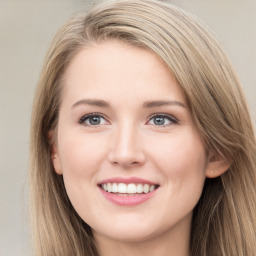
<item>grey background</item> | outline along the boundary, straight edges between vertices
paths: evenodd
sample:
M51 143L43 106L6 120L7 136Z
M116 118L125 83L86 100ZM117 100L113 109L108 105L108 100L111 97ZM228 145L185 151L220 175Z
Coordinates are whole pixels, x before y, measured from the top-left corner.
M33 96L44 57L49 43L59 27L76 11L92 4L90 0L0 0L0 132L0 256L29 255L28 225L27 212L27 181L28 163L30 118ZM204 20L207 25L214 30L233 63L243 84L253 118L256 121L256 14L256 0L173 0L172 2L194 13Z

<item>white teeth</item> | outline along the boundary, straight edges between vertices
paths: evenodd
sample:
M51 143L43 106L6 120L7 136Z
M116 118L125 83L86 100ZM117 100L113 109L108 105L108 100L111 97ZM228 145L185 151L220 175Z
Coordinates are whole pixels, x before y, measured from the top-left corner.
M155 185L151 185L149 190L150 192L154 190L155 189Z
M102 189L108 192L116 193L133 195L136 194L147 193L151 192L156 189L156 185L144 184L136 184L132 183L128 184L120 183L106 183L101 185Z
M130 194L135 193L136 193L136 185L134 184L128 184L127 187L127 193L132 193Z
M148 193L149 191L149 185L147 184L145 184L143 188L144 192L144 193Z
M113 183L112 186L112 192L114 193L118 192L118 187L116 183Z
M143 192L143 188L142 184L138 184L136 188L136 193L142 193Z
M127 193L127 185L123 183L119 183L118 186L118 193ZM110 192L112 191L107 191Z
M111 183L107 183L107 188L108 192L112 192L112 187Z

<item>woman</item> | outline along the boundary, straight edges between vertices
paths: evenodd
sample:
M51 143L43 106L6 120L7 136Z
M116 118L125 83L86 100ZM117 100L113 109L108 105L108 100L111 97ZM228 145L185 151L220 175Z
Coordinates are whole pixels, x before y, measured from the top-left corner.
M35 255L153 255L225 255L254 256L256 251L255 188L256 153L254 132L243 94L237 78L227 58L212 35L197 19L177 8L157 1L147 0L121 0L101 4L89 12L77 14L62 28L53 41L45 62L36 94L32 119L31 144L31 170L30 174L31 192L31 209Z

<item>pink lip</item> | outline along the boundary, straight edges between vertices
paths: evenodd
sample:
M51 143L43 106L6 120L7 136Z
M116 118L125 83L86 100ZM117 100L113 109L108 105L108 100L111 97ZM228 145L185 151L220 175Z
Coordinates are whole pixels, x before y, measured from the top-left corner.
M158 189L153 190L152 192L133 195L132 196L126 195L125 196L107 192L103 190L100 186L100 184L113 183L122 183L126 184L133 183L137 184L140 183L144 184L157 185L156 183L150 181L135 177L126 178L118 177L113 177L115 178L105 179L98 183L100 192L101 192L104 197L109 201L118 205L127 206L134 206L142 203L148 200L152 197L154 196Z
M117 204L117 205L128 206L134 206L142 203L146 201L152 197L157 191L159 189L153 190L153 191L146 194L140 194L132 196L126 195L128 196L121 196L117 194L107 192L100 188L99 188L104 197L111 202Z

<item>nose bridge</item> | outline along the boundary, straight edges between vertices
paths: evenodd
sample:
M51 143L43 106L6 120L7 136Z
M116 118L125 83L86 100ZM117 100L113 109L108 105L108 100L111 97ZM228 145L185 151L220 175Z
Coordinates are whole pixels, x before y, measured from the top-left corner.
M140 132L138 126L137 126L128 120L125 120L116 126L112 139L111 146L111 150L109 156L109 158L112 163L121 165L127 167L142 164L145 159L140 141Z

